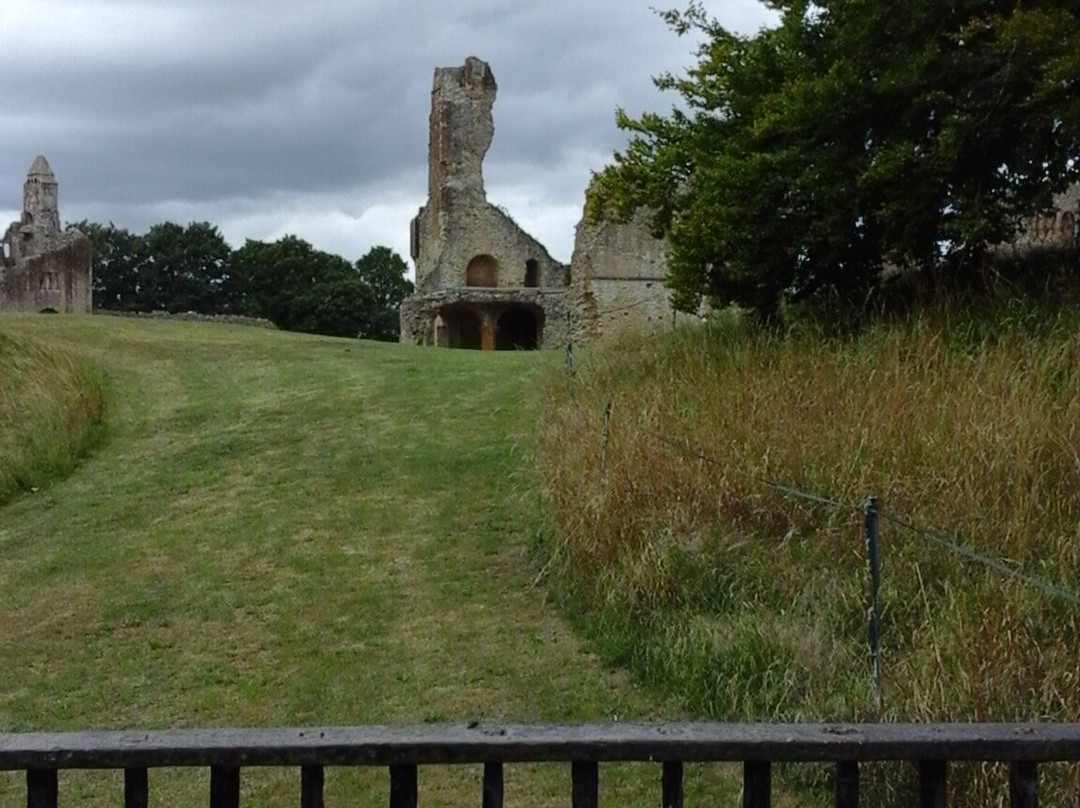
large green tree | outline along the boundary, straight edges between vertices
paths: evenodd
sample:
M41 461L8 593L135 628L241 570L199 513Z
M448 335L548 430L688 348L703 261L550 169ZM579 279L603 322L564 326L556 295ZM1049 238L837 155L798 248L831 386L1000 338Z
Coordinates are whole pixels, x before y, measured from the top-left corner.
M104 225L84 220L68 226L82 232L90 238L92 253L92 296L94 309L125 310L138 310L139 280L140 272L146 260L145 242L143 238L111 223Z
M408 265L387 247L376 247L353 265L343 258L317 250L307 242L294 236L286 236L273 243L249 241L234 254L233 268L237 279L247 290L247 297L252 311L271 320L281 328L338 336L397 339L400 302L412 289L412 284L403 277Z
M702 38L695 65L683 76L661 75L656 84L678 93L682 101L669 115L647 114L634 119L619 110L618 124L633 133L629 145L593 182L588 206L593 216L625 216L642 204L655 210L655 228L671 242L669 281L677 306L692 310L703 296L721 304L735 301L771 319L783 301L827 295L854 302L864 300L886 265L943 270L955 277L980 266L988 246L1010 238L1022 217L1048 205L1052 194L1078 178L1080 150L1080 14L1075 0L820 0L778 0L767 4L779 13L779 24L749 37L736 35L708 16L700 3L661 14L678 33L697 32Z
M114 226L83 221L72 225L90 237L92 249L93 298L95 308L136 311L196 312L205 314L233 313L243 304L232 282L231 271L232 251L216 227L208 223L192 223L185 227L169 222L154 225L146 234L139 235Z
M367 338L383 340L397 340L400 333L400 308L404 299L413 293L414 285L406 276L408 267L404 259L388 247L376 246L356 262L355 269L370 293L370 307L359 330L360 335Z
M195 312L203 314L230 313L228 303L232 250L216 227L206 222L191 223L186 228L170 222L153 225L145 237L147 260L140 274L140 301L143 309L177 312Z

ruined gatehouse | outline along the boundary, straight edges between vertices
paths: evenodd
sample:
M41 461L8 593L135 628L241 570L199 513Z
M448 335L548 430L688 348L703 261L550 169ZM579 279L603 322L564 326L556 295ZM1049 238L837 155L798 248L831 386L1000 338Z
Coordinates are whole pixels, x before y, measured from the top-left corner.
M430 119L428 200L411 224L411 254L416 266L416 294L402 303L401 340L412 343L483 349L558 347L570 339L594 338L623 330L670 326L674 318L663 283L667 259L663 242L650 236L644 220L623 224L582 222L577 231L571 268L554 260L543 246L516 224L506 212L486 200L481 164L495 134L492 111L498 85L488 64L472 56L460 67L435 69Z
M24 187L23 211L20 220L9 225L0 244L0 310L29 311L90 312L92 307L91 274L91 243L87 236L76 230L61 230L58 208L58 183L46 159L39 154L32 163Z

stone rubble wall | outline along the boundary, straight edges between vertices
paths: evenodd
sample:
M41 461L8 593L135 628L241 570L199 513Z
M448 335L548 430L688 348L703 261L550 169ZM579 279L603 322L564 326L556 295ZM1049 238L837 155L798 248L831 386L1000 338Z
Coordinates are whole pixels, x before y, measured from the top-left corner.
M680 318L687 319L688 315L676 313L671 306L668 292L664 285L668 254L666 242L653 236L650 231L650 212L641 208L629 222L592 222L585 215L577 227L571 267L571 298L575 316L575 339L587 341L626 333L670 329Z
M39 154L31 165L24 188L23 210L20 219L8 227L0 244L0 310L29 311L51 310L68 313L87 313L92 311L92 247L89 238L77 230L62 231L57 207L58 185L46 159Z
M418 345L436 345L435 323L440 311L451 306L459 306L471 309L480 317L487 313L497 318L500 312L515 306L523 306L533 311L542 312L540 348L558 348L564 346L570 337L571 323L567 290L530 288L514 289L486 289L471 287L467 288L450 288L423 295L414 295L403 302L401 310L401 342Z
M504 211L482 199L476 200L464 195L446 194L441 209L451 224L447 228L450 234L439 245L428 245L428 252L436 254L431 270L417 285L418 292L423 293L443 289L467 286L466 272L470 262L478 256L490 255L498 265L497 287L525 287L526 261L535 260L538 268L537 286L551 288L565 288L566 267L551 257L546 248L514 222ZM427 209L420 216L430 215Z
M98 309L94 313L98 315L129 318L144 319L210 322L257 327L277 330L277 326L269 319L239 315L204 314L190 311L173 313L165 311L129 311Z
M48 243L42 253L18 254L17 259L0 267L0 310L39 312L48 309L64 313L87 313L92 310L91 267L92 251L90 239L79 231L70 231L58 235Z
M464 313L481 323L483 347L491 348L498 344L499 334L513 333L510 325L498 326L500 315L515 307L524 307L535 320L539 347L563 344L569 332L566 286L567 269L503 210L486 200L481 166L494 134L492 111L498 86L488 64L472 56L462 66L435 69L429 125L429 189L426 203L410 225L410 251L416 266L416 294L405 300L401 310L401 341L414 344L459 343Z
M1072 249L1076 247L1080 233L1080 185L1074 185L1061 194L1056 195L1051 209L1025 222L1012 242L1000 246L995 250L998 254L1012 258L1019 257L1034 251Z

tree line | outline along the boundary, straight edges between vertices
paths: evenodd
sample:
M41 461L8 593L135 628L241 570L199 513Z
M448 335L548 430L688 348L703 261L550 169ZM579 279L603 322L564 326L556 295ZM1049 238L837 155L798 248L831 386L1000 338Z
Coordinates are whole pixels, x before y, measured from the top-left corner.
M413 285L405 276L408 264L390 248L377 245L353 264L343 257L318 250L297 236L288 235L273 242L250 241L233 251L216 227L204 221L185 226L169 222L154 225L143 235L113 225L82 221L69 225L87 234L93 244L93 304L95 309L126 311L158 311L240 315L270 319L278 328L335 336L396 340L399 334L399 311L402 300L413 292Z
M904 276L932 278L934 286L977 283L995 263L994 246L1010 239L1025 219L1049 208L1053 195L1080 179L1080 12L1074 0L899 0L883 3L842 0L767 0L779 23L747 37L727 30L695 0L685 10L660 13L676 33L700 37L696 63L683 75L660 75L657 85L678 95L671 114L647 113L636 119L618 110L618 124L632 135L628 145L594 180L588 204L591 216L624 218L641 205L652 209L655 233L667 237L671 250L668 283L677 306L693 311L704 297L721 306L733 303L756 311L765 322L779 318L786 304L827 300L858 308L881 292L882 270L901 269Z

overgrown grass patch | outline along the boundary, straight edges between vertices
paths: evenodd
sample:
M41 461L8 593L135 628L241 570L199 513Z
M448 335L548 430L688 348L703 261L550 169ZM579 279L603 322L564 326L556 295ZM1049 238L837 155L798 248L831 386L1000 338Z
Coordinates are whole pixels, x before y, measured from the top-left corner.
M19 494L36 490L67 473L103 438L105 430L105 386L103 377L90 363L66 351L26 338L17 338L0 333L0 506Z
M1079 720L1080 607L993 571L892 521L882 523L883 712L878 716L870 692L865 613L867 594L861 504L875 494L884 516L934 532L1066 592L1080 593L1080 316L1070 307L1010 302L992 311L942 311L875 327L856 337L832 340L812 333L768 334L738 322L597 350L571 379L560 373L541 437L540 462L555 528L547 546L566 595L586 614L585 630L608 659L626 664L700 717L733 720ZM987 804L993 789L970 767L955 777L954 789L975 804ZM822 496L842 507L791 496L770 485L770 481ZM1057 784L1066 794L1080 791L1075 766ZM605 431L603 412L610 401L612 418Z

